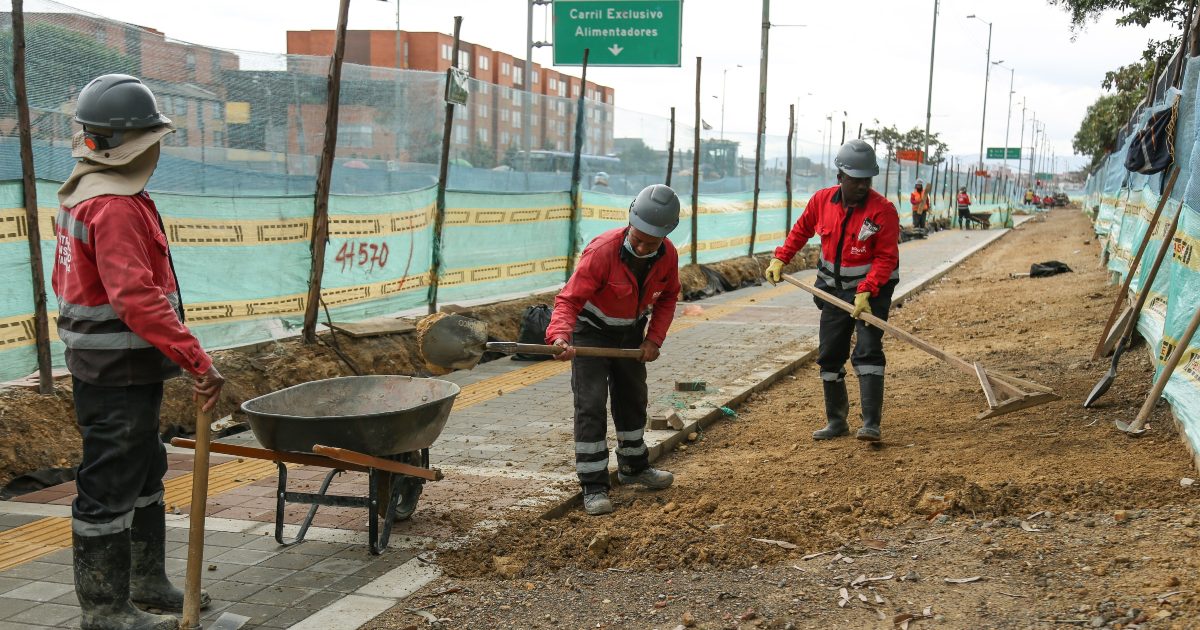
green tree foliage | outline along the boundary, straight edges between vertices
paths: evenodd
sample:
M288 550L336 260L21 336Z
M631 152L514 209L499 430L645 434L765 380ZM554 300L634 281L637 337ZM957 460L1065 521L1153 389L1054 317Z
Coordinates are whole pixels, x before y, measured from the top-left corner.
M94 77L107 73L137 74L138 60L98 42L94 38L79 32L44 22L27 23L26 32L26 75L28 96L31 109L59 111L62 105L68 102ZM12 110L16 98L9 71L12 67L12 30L8 29L0 32L0 67L5 68L9 78L0 84L0 110ZM4 117L15 117L15 111L1 111Z
M1071 16L1073 33L1077 34L1090 23L1099 20L1103 12L1114 11L1118 13L1116 25L1145 27L1155 21L1162 21L1177 27L1180 35L1163 40L1149 40L1140 60L1107 72L1101 86L1107 93L1100 96L1089 108L1072 142L1075 153L1091 157L1090 171L1110 152L1116 149L1116 137L1119 131L1128 121L1149 88L1155 66L1165 68L1171 56L1178 49L1193 6L1191 0L1047 0L1051 5L1061 7Z

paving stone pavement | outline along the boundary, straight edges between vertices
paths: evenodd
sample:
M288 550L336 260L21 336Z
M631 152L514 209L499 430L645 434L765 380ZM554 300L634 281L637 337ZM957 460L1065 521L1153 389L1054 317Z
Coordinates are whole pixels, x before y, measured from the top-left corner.
M204 583L214 600L204 619L208 620L225 611L251 617L249 628L356 628L435 576L437 571L414 556L427 548L461 542L459 531L444 521L459 513L493 514L476 527L493 526L510 509L548 509L575 493L569 370L563 365L500 360L444 377L474 390L473 404L457 406L431 452L432 464L446 472L446 480L427 484L416 516L394 528L392 549L373 557L365 549L365 522L362 509L321 507L306 543L282 548L270 535L275 514L276 480L272 475L244 483L208 498ZM660 360L649 365L651 411L673 409L693 423L807 360L815 347L819 313L809 295L793 287L764 285L728 293L696 303L704 312L684 315L682 302ZM79 627L79 611L73 591L69 549L62 549L0 572L0 628ZM901 283L896 295L904 296L945 272L970 252L1003 235L1002 231L948 231L901 245ZM0 502L0 534L47 516L68 516L74 484L64 484L21 497L21 502ZM182 581L186 555L187 508L169 517L168 572ZM327 469L297 466L289 470L289 491L316 491ZM338 475L329 492L363 495L366 476L356 472ZM677 431L647 431L653 458L682 438ZM191 471L190 451L172 450L170 477ZM706 392L674 392L676 380L706 380ZM308 507L293 505L284 510L288 524L299 523ZM222 441L255 444L249 432ZM817 378L815 366L800 369L797 378Z

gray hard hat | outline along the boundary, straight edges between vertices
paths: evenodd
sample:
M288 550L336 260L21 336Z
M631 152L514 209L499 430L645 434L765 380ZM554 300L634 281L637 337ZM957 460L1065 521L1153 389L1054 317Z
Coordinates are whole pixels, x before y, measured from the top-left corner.
M83 88L78 97L74 120L86 126L118 130L127 129L144 129L172 123L169 119L159 112L155 98L151 90L135 77L122 74L106 74L94 79Z
M680 200L674 190L667 185L656 184L644 188L637 196L630 207L629 224L639 231L654 237L665 237L679 224L680 206Z
M843 145L839 150L836 156L835 163L838 169L850 177L859 178L873 177L879 174L879 168L874 150L869 144L860 139L853 139Z

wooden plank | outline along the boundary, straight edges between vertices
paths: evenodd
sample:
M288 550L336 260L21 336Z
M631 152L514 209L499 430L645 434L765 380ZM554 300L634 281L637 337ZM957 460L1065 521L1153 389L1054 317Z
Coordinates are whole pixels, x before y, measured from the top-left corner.
M332 328L352 338L365 338L378 336L409 333L416 330L416 326L412 321L404 319L377 319L358 322L332 322Z
M989 407L993 408L997 407L997 401L996 396L989 381L987 374L982 366L977 361L974 365L976 373L988 403Z
M1059 396L1049 393L1039 393L1017 399L1012 399L1003 403L994 409L990 409L976 416L978 420L986 419L1059 400Z
M432 481L439 481L444 477L440 469L418 467L349 450L321 445L314 445L313 452L343 462L348 462L380 470L421 478Z
M1054 393L1053 389L1028 380L1021 379L1003 372L989 371L988 373L992 380L994 385L998 382L1002 382L1015 388L1025 388L1033 390L1036 392L1047 393ZM1020 391L1023 394L1029 392Z
M340 469L357 472L368 472L368 467L342 461L319 455L281 451L215 442L209 446L212 452L233 456L319 467ZM180 438L173 438L170 444L183 448L195 449L195 440Z

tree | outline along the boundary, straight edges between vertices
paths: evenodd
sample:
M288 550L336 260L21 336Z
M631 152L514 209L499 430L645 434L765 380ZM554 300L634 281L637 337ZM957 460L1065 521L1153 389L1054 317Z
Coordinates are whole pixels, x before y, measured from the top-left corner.
M1075 153L1091 157L1090 170L1096 167L1107 154L1117 149L1116 142L1119 131L1129 120L1148 90L1155 67L1165 68L1171 56L1180 46L1182 34L1165 40L1148 40L1140 60L1107 72L1101 86L1108 93L1102 95L1090 106L1073 139L1072 145ZM1061 7L1071 15L1073 34L1077 34L1090 22L1097 21L1105 11L1117 11L1121 15L1115 20L1116 25L1145 27L1158 19L1177 26L1180 32L1184 31L1193 11L1192 0L1047 0L1051 5Z
M925 131L919 127L915 127L906 132L901 132L893 125L888 127L878 126L864 131L862 136L875 145L882 144L886 150L886 159L895 160L898 151L924 151L927 145L930 153L926 157L925 164L939 164L943 162L949 146L940 140L938 133L931 133L926 136Z

